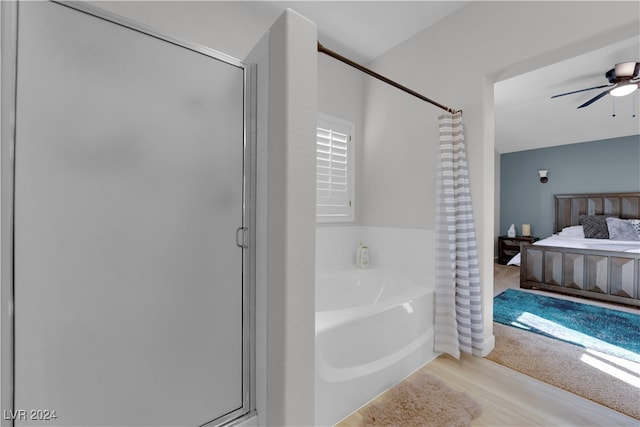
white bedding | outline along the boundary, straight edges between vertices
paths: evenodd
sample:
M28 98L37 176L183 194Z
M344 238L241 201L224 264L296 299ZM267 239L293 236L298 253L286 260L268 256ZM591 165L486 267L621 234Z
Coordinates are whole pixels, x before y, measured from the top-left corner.
M589 249L617 251L627 252L640 253L640 241L621 241L605 239L598 239L574 237L567 237L556 235L535 242L534 245L555 246ZM507 263L507 265L520 265L520 252Z

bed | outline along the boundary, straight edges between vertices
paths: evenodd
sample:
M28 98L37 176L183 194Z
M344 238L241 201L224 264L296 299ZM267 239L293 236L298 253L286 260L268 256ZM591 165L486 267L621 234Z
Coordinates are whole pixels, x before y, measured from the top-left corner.
M626 219L640 219L640 192L634 193L613 193L562 195L555 195L554 236L531 244L522 244L520 255L520 288L535 288L594 299L631 305L640 306L640 241L619 241L603 239L586 239L573 236L566 237L562 235L580 224L580 215L601 215Z

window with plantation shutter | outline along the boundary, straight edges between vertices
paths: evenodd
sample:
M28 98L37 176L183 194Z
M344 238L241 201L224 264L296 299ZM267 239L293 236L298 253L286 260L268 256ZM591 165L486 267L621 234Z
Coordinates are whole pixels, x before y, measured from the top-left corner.
M353 123L323 114L319 114L317 125L316 178L316 213L318 222L345 222L354 220L353 185L353 143L352 139L353 129Z

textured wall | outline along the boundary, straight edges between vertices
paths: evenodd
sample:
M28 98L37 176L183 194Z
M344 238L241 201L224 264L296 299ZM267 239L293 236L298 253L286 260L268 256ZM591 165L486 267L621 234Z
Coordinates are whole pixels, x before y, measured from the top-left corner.
M269 32L268 158L267 177L267 335L267 426L305 426L314 424L315 257L315 137L317 102L317 56L316 51L317 29L316 24L288 9L276 22Z

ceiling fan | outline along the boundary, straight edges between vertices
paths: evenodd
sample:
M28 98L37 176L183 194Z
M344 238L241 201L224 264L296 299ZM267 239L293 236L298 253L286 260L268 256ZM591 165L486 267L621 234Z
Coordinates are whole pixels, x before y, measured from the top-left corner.
M640 62L626 62L617 64L616 63L615 67L605 73L605 76L609 82L609 84L573 91L552 96L551 98L555 98L563 96L601 88L609 88L578 107L578 109L588 106L608 94L615 96L624 96L629 94L638 89L640 82Z

